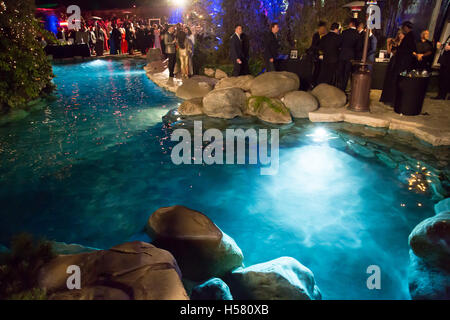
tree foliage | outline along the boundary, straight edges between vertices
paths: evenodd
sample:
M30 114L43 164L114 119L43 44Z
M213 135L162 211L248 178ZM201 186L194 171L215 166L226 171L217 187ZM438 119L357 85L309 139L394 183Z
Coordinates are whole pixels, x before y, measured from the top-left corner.
M23 107L30 101L37 98L45 92L49 92L53 87L51 80L53 78L52 67L46 56L41 43L37 41L37 36L43 36L50 40L49 33L43 29L34 15L34 5L33 0L10 0L0 1L0 111L4 113L8 111L12 108L18 108Z
M44 240L36 240L29 234L24 233L16 236L12 239L11 246L11 251L0 255L0 299L41 299L45 296L45 292L37 288L38 273L41 267L55 257L51 243Z

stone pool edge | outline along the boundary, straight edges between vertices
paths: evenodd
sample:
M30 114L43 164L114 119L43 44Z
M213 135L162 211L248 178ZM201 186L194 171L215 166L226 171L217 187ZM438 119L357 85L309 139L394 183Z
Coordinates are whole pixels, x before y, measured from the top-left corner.
M370 113L361 113L348 110L346 106L339 108L321 108L308 114L308 119L312 122L320 122L324 123L337 122L344 122L354 124L363 125L376 128L384 128L390 131L403 131L411 133L418 139L428 143L435 147L442 146L450 146L450 124L446 126L446 121L443 121L434 127L425 126L421 118L419 122L416 117L398 115L390 108L377 101L376 96L379 94L376 92L371 95L372 104ZM144 69L148 78L158 86L170 92L176 94L178 87L182 85L182 80L176 79L169 81L169 76L167 68L164 72L156 73L151 73L146 65Z

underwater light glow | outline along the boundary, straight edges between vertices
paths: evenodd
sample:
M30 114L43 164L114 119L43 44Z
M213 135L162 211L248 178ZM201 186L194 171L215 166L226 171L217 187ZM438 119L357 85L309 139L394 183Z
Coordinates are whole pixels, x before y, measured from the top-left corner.
M332 136L330 132L328 132L325 128L321 127L317 127L312 134L308 134L307 136L312 138L311 139L315 142L324 142L336 138Z

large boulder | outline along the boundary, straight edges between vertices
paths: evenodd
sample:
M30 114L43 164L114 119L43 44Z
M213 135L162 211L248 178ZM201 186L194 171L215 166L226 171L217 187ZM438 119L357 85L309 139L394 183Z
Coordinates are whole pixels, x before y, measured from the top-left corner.
M224 78L222 79L216 84L215 89L237 88L241 89L244 91L250 91L250 86L251 82L254 78L254 77L250 75L246 75L244 76L234 77Z
M435 213L438 214L442 213L446 213L450 212L450 198L446 198L435 205L434 210L435 208Z
M253 79L250 85L250 90L253 96L263 96L271 98L278 98L284 96L288 92L298 90L300 86L300 82L299 78L296 74L288 72L267 72Z
M283 257L271 261L235 270L226 280L230 288L234 298L238 300L320 300L321 296L320 289L316 286L313 273L294 258L288 257Z
M177 260L183 273L183 276L190 280L199 281L203 281L215 277L221 277L242 265L243 259L243 254L232 238L224 233L205 215L201 213L182 206L175 206L157 209L149 218L147 226L147 232L152 239L154 244L171 252Z
M427 219L423 221L413 229L409 237L409 244L415 255L423 259L430 264L440 267L450 272L450 212L444 212Z
M150 48L147 53L147 61L150 63L156 61L162 61L163 59L161 51L159 48Z
M107 250L103 250L73 255L59 255L41 268L38 278L38 287L46 290L51 299L91 300L96 299L127 300L131 299L140 300L187 300L188 297L181 281L182 276L177 263L171 253L147 243L136 241L120 245ZM81 271L81 290L68 290L67 281L70 276L67 272L68 266L78 266Z
M246 103L246 97L245 93L241 89L235 88L224 89L214 90L210 92L204 97L203 102L203 109L205 114L212 117L231 119L242 115L242 111L245 109Z
M218 278L212 278L206 282L193 288L190 298L193 300L233 300L230 290L226 283L222 280Z
M214 77L215 75L215 70L211 68L204 68L204 74L209 77Z
M292 118L289 111L280 99L276 99L264 97L250 97L247 103L246 114L253 115L266 122L278 124L286 124L292 122Z
M293 91L286 94L282 100L286 107L290 110L292 117L297 118L309 118L309 113L318 109L318 102L316 98L308 92L302 91Z
M413 300L450 300L450 272L429 264L425 260L418 257L410 249L410 262L408 270L408 278L410 295Z
M201 78L191 78L183 81L183 85L179 86L176 92L176 96L183 99L188 100L196 98L202 98L208 94L209 92L213 90L213 86L207 81Z
M215 78L221 80L219 79L223 79L228 77L227 73L219 69L216 69L215 74Z
M191 116L204 114L203 113L203 98L193 98L195 99L186 100L179 106L178 111L181 115Z
M156 60L158 61L153 61L148 63L145 69L149 73L159 73L163 72L166 68L166 66L162 60Z
M322 108L339 108L345 106L346 102L347 102L347 98L344 92L338 88L327 84L322 83L315 87L310 93L315 96L319 102L319 106Z

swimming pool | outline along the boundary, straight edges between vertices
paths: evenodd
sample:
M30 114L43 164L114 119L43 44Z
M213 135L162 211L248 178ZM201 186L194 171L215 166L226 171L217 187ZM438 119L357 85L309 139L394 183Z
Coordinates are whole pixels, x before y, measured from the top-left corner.
M0 128L0 201L2 208L0 218L0 243L7 244L12 235L24 231L56 240L101 248L106 248L133 239L143 239L142 230L150 214L159 207L180 204L205 213L225 232L234 238L244 253L246 266L284 256L292 256L313 271L324 299L407 299L408 234L417 224L434 213L431 187L424 192L409 189L407 166L425 166L421 161L391 150L390 159L400 164L395 167L383 162L370 135L356 134L338 125L323 125L300 121L281 129L279 174L272 176L261 176L258 166L242 165L173 165L170 156L170 132L161 120L163 116L180 103L179 99L159 88L146 77L141 60L96 60L80 64L54 65L57 98L41 112L35 113L25 119ZM379 265L382 273L382 290L368 290L366 268L371 265ZM391 138L374 134L372 138L383 143ZM383 145L389 151L393 146ZM445 166L439 158L436 163Z

